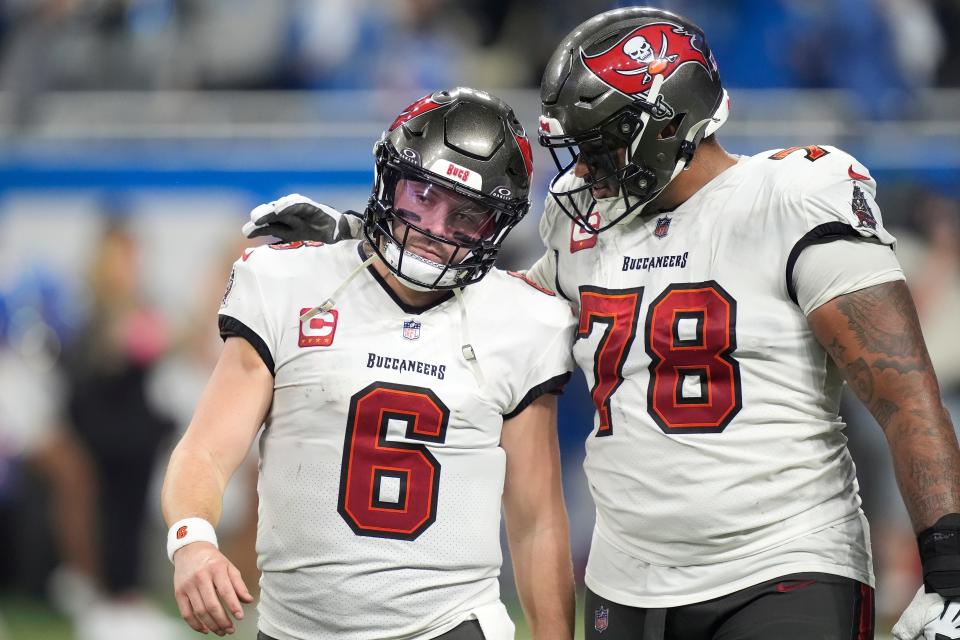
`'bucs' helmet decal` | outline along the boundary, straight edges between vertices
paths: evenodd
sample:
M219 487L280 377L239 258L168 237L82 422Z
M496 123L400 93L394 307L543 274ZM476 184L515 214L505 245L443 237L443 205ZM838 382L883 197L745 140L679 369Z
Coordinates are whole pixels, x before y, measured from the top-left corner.
M698 64L711 73L711 65L704 54L695 44L696 35L675 24L660 22L638 27L623 37L607 51L591 56L580 49L582 63L608 85L626 95L645 95L652 85L654 76L660 74L666 79L681 66L688 63Z

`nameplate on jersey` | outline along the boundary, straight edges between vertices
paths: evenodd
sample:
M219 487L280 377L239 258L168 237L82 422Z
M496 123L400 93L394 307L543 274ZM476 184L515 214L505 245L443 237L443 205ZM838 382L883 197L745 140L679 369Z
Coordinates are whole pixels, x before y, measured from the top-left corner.
M686 268L688 257L688 251L680 254L639 257L623 256L622 271L651 270L665 268Z
M596 245L598 236L596 233L591 233L585 230L576 222L572 221L570 244L570 253L592 248ZM599 211L594 211L588 215L587 222L590 227L594 229L598 229L600 225L600 215Z
M408 358L389 356L368 352L366 364L367 368L374 368L390 370L402 373L415 373L434 377L440 380L444 380L446 369L446 365L427 362Z
M338 312L335 308L324 313L319 314L307 320L300 320L299 338L298 343L300 347L324 347L329 346L333 343L338 322ZM300 310L301 316L312 309L308 307Z

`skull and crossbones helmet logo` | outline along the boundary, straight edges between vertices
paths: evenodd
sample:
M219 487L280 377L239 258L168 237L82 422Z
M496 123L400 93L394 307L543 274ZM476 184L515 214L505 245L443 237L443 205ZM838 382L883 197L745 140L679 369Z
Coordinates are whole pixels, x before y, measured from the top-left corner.
M623 51L631 58L637 62L648 64L653 61L654 56L653 48L643 36L635 36L627 41L623 47Z
M644 36L638 35L627 40L621 50L632 60L643 65L636 69L618 69L617 73L624 75L644 74L646 82L651 74L663 73L669 64L677 60L678 55L669 53L669 43L666 33L661 33L662 40L659 53L655 52L651 44Z

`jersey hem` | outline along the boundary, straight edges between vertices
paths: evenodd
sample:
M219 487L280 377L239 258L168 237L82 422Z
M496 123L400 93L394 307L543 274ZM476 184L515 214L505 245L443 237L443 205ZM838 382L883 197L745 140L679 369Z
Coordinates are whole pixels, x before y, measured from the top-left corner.
M859 571L851 567L829 563L791 563L759 572L717 588L687 595L675 596L639 596L608 587L595 579L589 574L585 575L585 584L592 591L601 597L618 604L640 608L670 608L695 604L722 597L761 583L781 577L797 573L812 572L824 573L852 579L875 588L875 578L872 574Z
M467 621L478 620L477 610L496 605L503 607L501 600L497 599L489 603L472 607L458 613L450 619L431 629L404 636L389 636L394 640L431 640L448 632ZM297 636L292 636L282 631L275 626L258 611L258 630L264 634L272 637L276 640L302 640ZM375 637L385 637L379 635Z
M800 533L772 543L757 549L752 549L748 552L739 554L733 557L715 557L708 561L700 562L693 565L678 565L671 559L662 559L652 560L648 557L636 553L617 543L613 534L607 533L598 516L593 535L602 538L604 542L623 554L647 564L660 567L683 566L694 566L738 561L770 551L799 539L845 523L856 518L863 518L862 509L858 506L855 512L816 525ZM800 513L787 519L799 517Z

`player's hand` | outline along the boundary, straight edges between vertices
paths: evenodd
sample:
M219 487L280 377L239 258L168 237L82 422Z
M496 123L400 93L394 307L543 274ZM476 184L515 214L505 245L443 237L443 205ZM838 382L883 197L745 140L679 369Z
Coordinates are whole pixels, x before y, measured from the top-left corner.
M922 585L917 593L892 630L895 640L960 640L960 600L946 600L937 593L926 593Z
M211 631L220 636L234 633L235 627L227 611L231 612L238 621L244 617L241 603L252 603L253 599L242 579L240 572L214 545L206 542L195 542L178 549L173 557L175 567L174 576L175 598L182 617L194 630L204 633Z
M247 238L254 238L264 236L273 236L285 242L302 241L317 241L329 244L352 237L349 221L347 216L334 208L314 201L299 194L290 194L279 199L256 207L250 212L250 221L244 224L242 231Z

